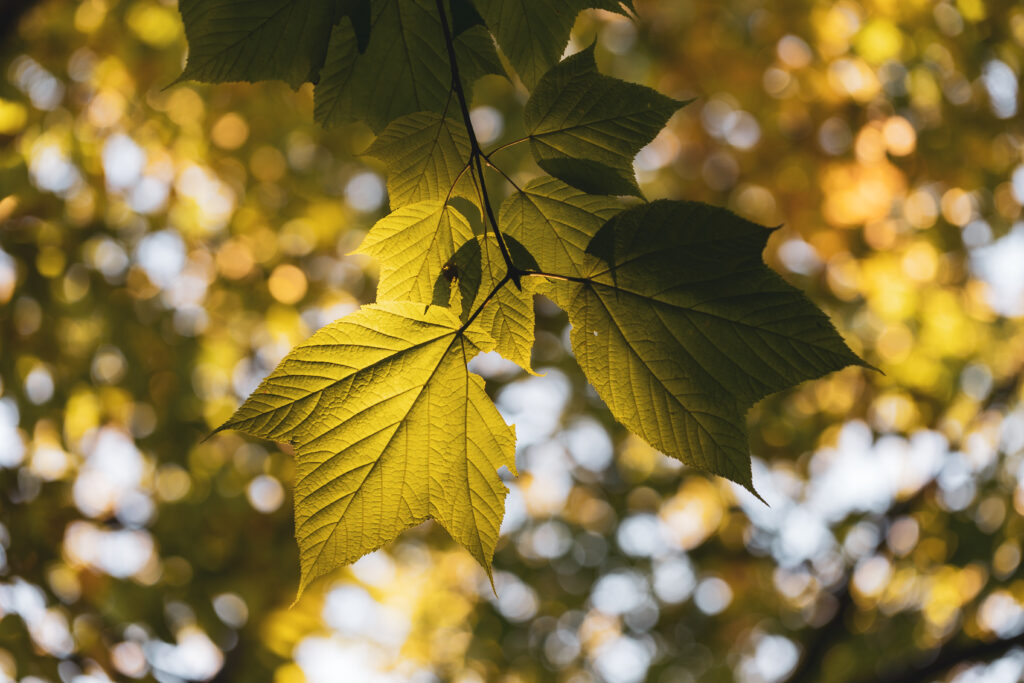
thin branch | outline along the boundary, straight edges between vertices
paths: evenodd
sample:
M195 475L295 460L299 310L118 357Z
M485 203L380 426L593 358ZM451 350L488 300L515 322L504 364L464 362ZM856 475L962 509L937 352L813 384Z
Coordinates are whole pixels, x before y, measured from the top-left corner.
M456 177L453 182L449 190L446 195L444 202L446 204L450 200L454 190L460 181L467 171L471 170L471 164L467 162L467 163L462 169Z
M443 0L435 0L445 40L451 71L453 89L458 99L463 119L471 145L471 161L475 166L479 177L483 208L494 232L497 242L512 282L521 290L520 270L514 265L509 250L501 233L488 196L483 173L483 165L480 159L484 156L473 127L466 97L459 71L453 38L448 22Z
M501 288L511 281L512 277L511 273L507 273L494 287L487 296L473 312L463 325L458 330L455 334L461 334L468 328L483 309L493 298Z
M490 167L496 171L504 177L518 192L522 192L522 190L518 184L504 171L499 167L490 161L490 160L487 156L483 156L484 162Z
M520 275L527 276L546 277L544 278L573 282L584 284L589 284L594 281L590 278L557 274L533 270L522 270Z
M489 161L491 156L492 156L498 152L519 144L528 140L530 140L528 136L504 144L497 147L483 156Z

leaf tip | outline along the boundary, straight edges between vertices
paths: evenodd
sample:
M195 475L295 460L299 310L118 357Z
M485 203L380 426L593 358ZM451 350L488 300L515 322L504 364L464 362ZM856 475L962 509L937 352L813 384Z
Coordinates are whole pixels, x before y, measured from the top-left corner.
M488 578L492 592L495 598L499 597L498 596L492 570L490 563L488 563L484 568Z
M754 487L752 481L750 483L746 483L740 484L759 501L767 507L771 507L769 503L760 495Z
M228 420L208 433L200 442L200 444L205 443L219 433L234 428L233 418L229 418Z

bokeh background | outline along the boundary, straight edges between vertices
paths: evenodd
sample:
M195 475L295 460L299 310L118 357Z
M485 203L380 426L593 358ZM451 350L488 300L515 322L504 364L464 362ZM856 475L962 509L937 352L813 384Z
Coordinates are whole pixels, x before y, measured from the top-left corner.
M618 428L582 377L568 349L565 315L540 300L534 378L492 355L474 361L506 419L517 424L520 477L513 481L495 565L496 596L472 558L429 523L315 586L291 609L299 577L289 493L293 462L286 449L227 433L203 440L291 347L320 326L374 299L375 264L349 253L388 207L380 165L359 155L373 138L361 124L326 132L313 125L310 86L172 84L184 63L183 29L173 0L4 0L0 28L0 681L90 683L112 680L527 682L1018 681L1024 670L1024 406L1024 119L1021 115L1024 8L1012 0L729 0L636 0L640 22L590 10L579 17L570 52L595 41L602 70L680 98L696 97L635 160L647 197L704 199L779 229L769 242L768 262L829 312L851 346L885 374L849 369L764 400L749 415L755 484L769 507L728 483L685 468ZM477 87L472 118L488 147L519 139L525 90L490 76ZM520 182L538 173L521 145L494 158Z

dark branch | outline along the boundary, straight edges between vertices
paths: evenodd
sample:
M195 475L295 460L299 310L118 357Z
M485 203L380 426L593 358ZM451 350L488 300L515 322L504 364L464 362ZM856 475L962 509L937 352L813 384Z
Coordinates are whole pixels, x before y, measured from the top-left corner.
M483 173L483 165L481 160L484 156L473 127L466 97L458 66L454 43L443 0L435 0L444 35L451 71L453 89L458 99L463 119L471 145L471 162L474 166L479 180L483 208L494 233L511 280L520 290L521 271L514 265L509 250L501 233L489 199Z
M481 302L480 306L475 309L463 325L458 329L457 334L461 334L468 328L483 309L493 298L503 286L505 286L511 279L511 274L507 273L493 288L486 298Z

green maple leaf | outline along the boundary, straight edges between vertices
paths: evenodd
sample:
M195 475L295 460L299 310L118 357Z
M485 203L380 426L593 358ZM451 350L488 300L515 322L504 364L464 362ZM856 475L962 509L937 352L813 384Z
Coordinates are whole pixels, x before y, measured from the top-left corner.
M475 197L471 177L467 172L471 149L468 134L462 120L451 112L446 116L433 112L418 112L394 120L378 137L365 153L384 162L388 170L387 186L392 209L424 200L444 200L451 196Z
M598 194L641 195L631 163L637 152L654 138L672 114L687 103L675 100L644 86L625 82L598 73L592 46L559 63L544 75L533 92L526 106L524 120L534 158L546 172L585 192Z
M377 296L378 301L411 301L430 303L434 298L435 281L444 266L455 253L456 249L473 236L471 225L461 213L440 199L423 201L401 207L376 223L356 251L377 258L381 265Z
M461 333L459 319L446 308L410 303L370 305L325 327L291 351L221 429L236 429L258 437L290 442L295 448L297 467L295 490L296 535L301 556L300 594L311 581L388 543L405 529L433 518L489 572L497 540L507 491L496 471L504 465L514 473L514 430L505 423L485 393L483 379L467 371L466 364L476 354L493 348L492 338L472 328Z
M607 220L623 209L623 204L617 199L599 195L588 195L552 177L541 177L530 182L521 190L508 197L500 208L499 221L502 231L523 245L536 261L541 271L566 275L584 275L588 260L595 258L585 253L588 245Z
M249 0L245 3L234 0L181 0L179 5L189 45L188 64L179 79L209 82L283 80L295 88L307 81L316 81L326 55L332 27L343 17L350 17L357 42L365 47L369 31L368 1L364 0Z
M498 43L514 68L527 87L532 89L546 72L558 61L565 49L576 17L582 9L593 8L620 11L619 3L614 0L562 0L558 2L547 0L473 0L483 19L493 32Z
M582 282L552 282L554 298L569 314L572 346L582 369L616 419L663 452L697 468L727 477L753 491L745 425L746 410L765 396L850 365L867 366L847 347L827 318L816 306L764 264L761 255L771 231L721 209L693 202L661 200L617 214L594 238L589 251L600 258Z
M363 120L375 131L380 131L390 122L404 115L422 111L445 112L451 95L451 72L440 18L433 0L380 0L371 5L371 30L369 44L361 54L351 21L343 20L333 29L326 57L315 92L315 119L327 127L355 120ZM469 26L453 40L464 88L468 91L476 79L483 75L503 73L493 42L482 26Z
M535 278L523 278L520 289L510 286L504 286L494 292L508 271L494 234L490 232L486 235L474 237L459 248L449 263L452 269L437 279L434 302L442 304L451 300L450 285L457 282L460 317L464 322L469 321L475 311L480 310L472 324L472 329L481 329L495 340L497 353L532 374L531 355L535 333L534 294L540 292L539 286L543 284ZM521 244L506 235L505 239L514 262L519 268L536 269L537 265L532 256Z

